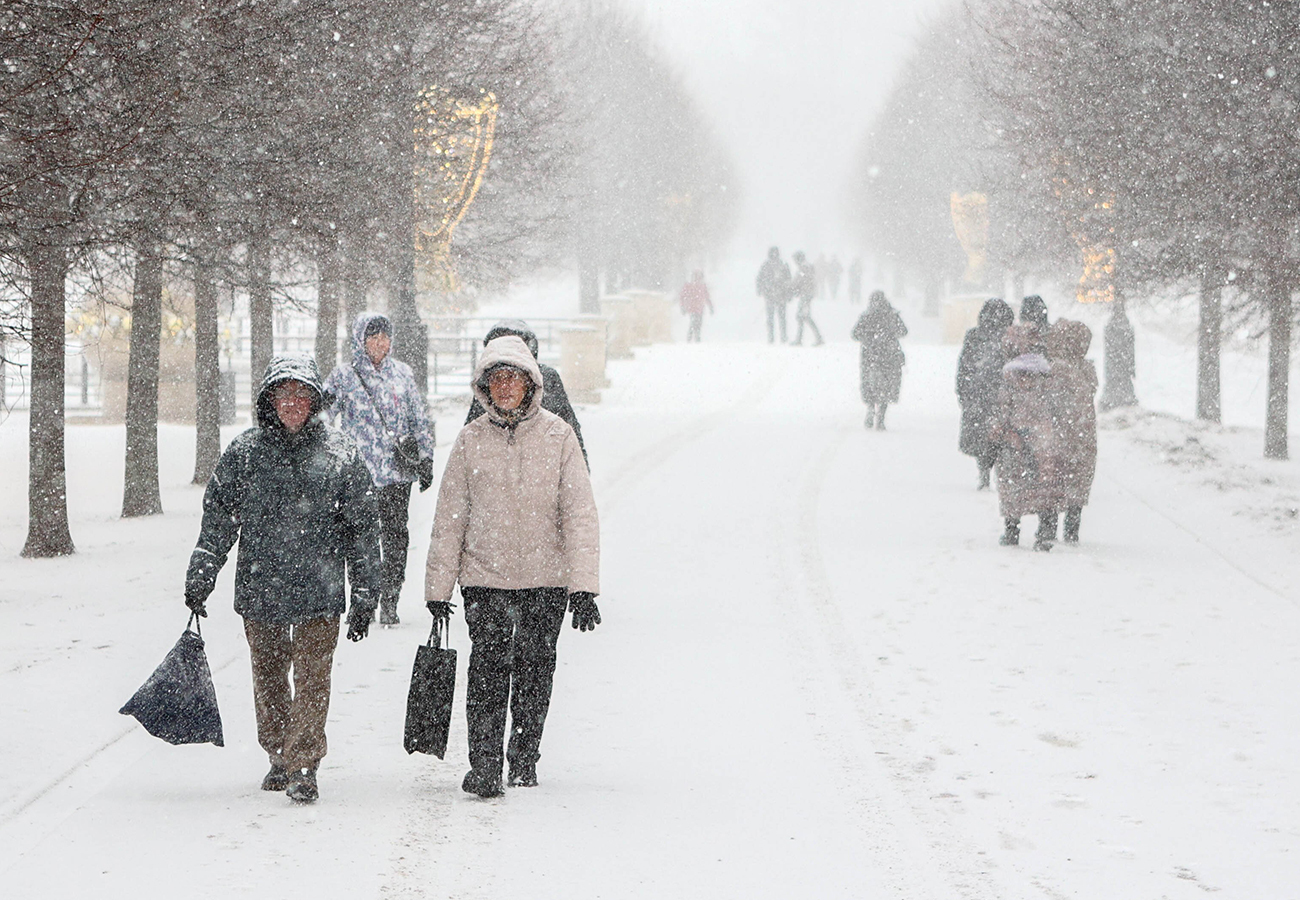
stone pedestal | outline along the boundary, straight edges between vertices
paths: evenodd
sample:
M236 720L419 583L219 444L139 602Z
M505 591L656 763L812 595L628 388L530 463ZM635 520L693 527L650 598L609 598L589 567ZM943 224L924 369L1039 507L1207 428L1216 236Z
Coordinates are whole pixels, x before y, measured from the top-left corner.
M580 403L600 403L600 390L606 385L605 372L606 347L602 330L592 327L574 326L561 329L561 354L559 370L569 396L572 401Z
M632 348L635 314L635 302L630 298L617 295L603 297L600 302L602 316L607 322L606 340L607 356L613 359L624 359L633 357Z

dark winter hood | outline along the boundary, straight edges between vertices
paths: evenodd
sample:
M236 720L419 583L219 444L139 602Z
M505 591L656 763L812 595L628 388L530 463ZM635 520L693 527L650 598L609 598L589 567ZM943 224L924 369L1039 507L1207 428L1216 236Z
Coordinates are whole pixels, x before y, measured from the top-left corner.
M486 377L490 369L503 365L508 365L526 372L532 381L533 391L525 397L521 415L511 417L515 423L531 417L540 409L543 392L543 380L539 366L522 339L513 335L506 335L489 341L477 363L472 384L474 395L492 420L500 424L510 424L492 404Z
M360 367L364 364L366 368L362 371L373 371L373 367L365 350L365 332L372 321L379 319L389 320L387 316L379 313L367 312L359 315L354 322L352 333L352 363L354 367ZM395 349L396 343L390 327L388 333ZM389 354L385 359L384 364L394 356L391 348Z
M496 338L511 335L521 338L525 343L535 359L538 358L539 352L538 340L534 331L522 319L504 319L497 322L488 332L484 340L485 346Z
M980 310L978 321L978 328L984 332L1000 334L1014 323L1014 313L1010 306L1003 300L999 298L994 298L987 301Z
M258 427L282 431L282 426L273 405L271 392L280 383L291 380L299 381L313 389L312 417L316 416L321 410L323 405L322 385L314 358L302 355L274 356L268 365L257 397L256 412Z

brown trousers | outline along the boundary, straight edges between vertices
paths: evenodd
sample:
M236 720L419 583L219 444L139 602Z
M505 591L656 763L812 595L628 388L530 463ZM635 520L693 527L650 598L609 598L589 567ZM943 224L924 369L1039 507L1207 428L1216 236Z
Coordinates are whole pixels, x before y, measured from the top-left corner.
M245 631L250 650L259 745L267 752L272 764L293 771L305 768L315 769L327 751L325 729L330 697L332 660L339 636L340 626L338 617L323 617L292 625L272 624L245 619ZM293 687L291 692L289 677L292 667Z

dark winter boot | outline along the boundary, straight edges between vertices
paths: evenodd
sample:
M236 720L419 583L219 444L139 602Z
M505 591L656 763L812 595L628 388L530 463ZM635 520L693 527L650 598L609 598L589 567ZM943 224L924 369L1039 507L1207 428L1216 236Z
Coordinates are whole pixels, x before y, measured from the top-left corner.
M509 786L528 787L535 787L538 783L535 764L521 764L517 766L511 766L509 773L508 782Z
M289 799L298 803L311 803L316 801L319 796L315 768L298 770L290 775L286 793Z
M1020 538L1019 518L1011 517L1005 518L1005 529L1004 533L999 540L999 544L1003 546L1018 546Z
M482 773L472 768L465 776L462 783L462 790L468 793L472 793L484 798L490 798L500 796L503 792L500 774L492 774Z
M1034 550L1046 552L1051 550L1056 540L1058 521L1058 513L1054 511L1047 511L1038 513L1039 525L1035 537Z
M283 766L272 764L271 768L264 778L261 784L261 790L266 791L270 791L281 792L286 790L289 784L290 779L289 772Z
M874 428L875 415L874 404L868 404L864 424L865 428L870 429Z
M1082 508L1078 506L1073 506L1067 508L1064 518L1063 531L1063 540L1067 543L1078 543L1079 539L1079 532L1081 521Z
M394 626L400 624L400 620L396 612L397 604L396 598L390 599L387 596L381 597L379 613L379 624L382 626Z

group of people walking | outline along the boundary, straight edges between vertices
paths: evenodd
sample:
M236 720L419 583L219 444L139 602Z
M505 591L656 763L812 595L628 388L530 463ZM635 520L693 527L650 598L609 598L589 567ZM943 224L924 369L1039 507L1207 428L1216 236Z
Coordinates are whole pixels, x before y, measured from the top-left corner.
M325 754L332 662L345 612L348 640L363 640L378 610L381 624L396 624L409 540L407 521L412 484L432 486L434 432L409 366L392 357L392 327L386 316L365 313L354 324L352 361L321 382L314 359L288 356L271 360L257 396L254 425L226 447L204 494L202 528L186 574L185 602L200 617L235 541L239 543L235 577L235 611L242 616L251 657L258 740L271 762L261 786L304 803L318 799L317 770ZM566 610L574 628L586 632L599 624L599 523L578 424L557 373L538 363L536 337L523 322L506 321L490 331L472 376L474 405L452 448L441 482L426 569L425 604L436 619L453 615L452 592L459 585L472 644L466 707L471 768L461 784L465 791L486 797L502 794L504 764L512 785L534 786L542 731L549 706L557 643ZM508 709L512 727L508 746L504 743Z
M1084 323L1065 319L1049 324L1047 307L1039 296L1028 296L1022 300L1018 325L1011 307L1000 299L991 299L981 308L977 326L967 332L960 356L956 390L962 410L959 449L977 460L980 489L989 488L991 471L996 467L1000 509L1005 528L999 542L1010 547L1019 544L1021 519L1029 514L1039 518L1033 549L1047 551L1056 543L1062 512L1065 520L1060 535L1066 543L1078 542L1083 507L1088 501L1096 466L1097 438L1094 399L1098 383L1095 367L1085 357L1091 342L1091 331Z
M768 256L760 268L756 281L757 293L765 302L768 343L775 344L778 325L781 344L787 343L787 305L792 298L798 301L796 313L797 329L793 344L801 346L805 327L811 332L814 347L824 343L821 333L811 316L811 305L817 293L817 283L815 270L801 250L793 254L794 270L781 258L779 248L774 246L769 249Z

